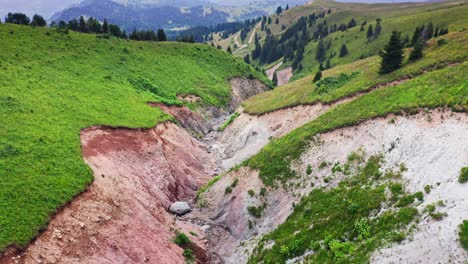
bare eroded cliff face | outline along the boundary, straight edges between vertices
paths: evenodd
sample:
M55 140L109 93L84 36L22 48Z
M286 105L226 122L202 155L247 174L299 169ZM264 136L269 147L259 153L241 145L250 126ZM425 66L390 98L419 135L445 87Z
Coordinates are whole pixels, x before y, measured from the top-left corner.
M204 206L201 210L201 214L213 221L212 228L209 232L213 241L225 241L221 244L212 242L209 247L227 263L246 263L261 236L272 231L285 220L293 211L294 204L300 203L300 198L315 188L335 188L345 175L331 173L331 167L313 171L313 176L306 173L307 167L318 168L323 161L345 164L350 152L364 151L367 157L382 154L384 161L383 170L405 164L408 170L403 174L404 182L410 192L423 191L426 185L434 186L432 190L418 207L421 213L428 204L442 200L447 205L442 209L449 215L440 221L425 218L417 224L414 236L398 244L375 252L371 259L371 263L398 263L404 258L407 262L400 263L418 263L422 260L426 263L461 263L468 258L468 253L463 249L458 241L458 226L468 215L466 186L458 183L457 179L461 168L468 166L468 116L464 113L456 113L440 109L427 113L423 113L413 116L392 116L367 121L355 127L343 128L317 136L309 148L303 154L300 159L290 165L300 174L300 178L289 181L289 188L268 188L264 197L259 192L264 186L257 171L245 168L226 174L201 197ZM248 213L248 206L264 206L265 208L260 219ZM243 119L234 121L230 129L247 130L252 128L245 125ZM234 181L239 181L230 194L226 192L226 188L232 186ZM257 132L271 134L267 128ZM254 120L263 120L261 115Z

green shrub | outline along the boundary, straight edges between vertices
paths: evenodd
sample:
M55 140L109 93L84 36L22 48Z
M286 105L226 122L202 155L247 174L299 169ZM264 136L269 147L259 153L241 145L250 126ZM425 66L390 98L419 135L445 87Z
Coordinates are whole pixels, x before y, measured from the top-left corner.
M332 90L337 89L343 86L349 81L351 80L359 74L358 72L354 72L350 74L342 73L337 76L335 76L327 77L323 79L316 82L317 88L316 90L318 94L322 94L330 92Z
M225 193L225 194L229 194L232 193L233 189L229 186L227 188L226 186Z
M414 197L418 199L419 201L423 201L424 200L424 196L423 192L416 192L414 195Z
M248 190L248 194L252 197L256 196L255 195L255 194L254 190L250 190L252 189Z
M312 168L310 164L307 166L306 173L308 175L310 175L312 172Z
M427 184L424 188L424 189L427 195L428 194L431 192L432 186L428 185Z
M185 249L183 253L183 255L187 263L193 263L195 260L195 256L192 250L190 249Z
M260 194L260 196L264 197L266 195L267 191L265 187L262 187L259 194Z
M408 195L404 196L400 199L396 205L398 207L404 207L409 205L413 203L415 198L413 195Z
M468 167L463 167L460 173L460 175L458 181L463 184L464 183L468 182Z
M439 46L442 46L448 43L449 42L445 39L439 39L437 42L438 47Z
M248 209L249 214L256 218L261 218L263 212L266 206L265 203L264 205L256 207L257 206L248 206L247 211Z
M459 233L460 241L464 249L468 250L468 220L464 220L462 224L460 226L460 231Z
M175 237L173 238L173 242L179 246L184 246L189 244L190 243L190 239L183 233L181 232L177 232Z

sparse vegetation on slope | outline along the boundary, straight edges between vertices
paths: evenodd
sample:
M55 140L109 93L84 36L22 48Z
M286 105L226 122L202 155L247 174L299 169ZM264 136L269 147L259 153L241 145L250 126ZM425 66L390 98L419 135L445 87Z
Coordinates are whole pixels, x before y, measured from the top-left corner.
M408 226L419 213L409 202L404 206L394 206L405 197L405 191L402 186L396 194L388 198L385 194L386 190L392 190L392 182L398 181L401 176L398 172L387 171L384 175L380 170L381 156L372 156L365 162L361 160L348 161L345 165L351 171L349 176L336 187L330 190L326 189L316 189L302 199L288 219L273 232L264 236L248 263L285 263L288 259L303 255L307 252L313 253L306 257L307 263L367 263L371 253L385 241L399 242L404 238ZM391 208L381 213L383 207ZM272 247L265 246L272 243Z
M464 249L468 250L468 220L464 220L462 224L460 226L460 231L459 233L460 241Z
M311 104L319 102L328 103L333 102L347 96L368 90L378 85L387 83L404 78L422 74L426 70L431 70L438 67L443 67L448 63L453 63L465 61L468 56L468 52L461 52L467 44L468 40L468 32L458 32L442 37L448 41L446 45L440 46L436 44L438 39L433 40L429 42L429 46L424 50L425 54L424 58L415 62L411 63L406 60L402 68L389 74L379 74L380 61L380 57L372 57L349 64L333 68L323 72L324 78L332 77L337 78L342 74L352 75L358 73L356 77L346 81L346 83L333 89L329 89L325 92L317 87L319 83L313 84L312 79L313 76L309 76L257 96L252 97L243 103L246 112L252 114L262 114L283 108L290 107L302 104Z
M147 101L183 103L177 100L177 95L196 95L203 99L198 104L225 107L230 100L229 78L239 76L263 77L239 59L235 60L228 54L205 45L192 45L177 43L147 43L121 40L115 38L105 39L90 35L71 32L64 34L52 29L0 24L0 177L0 251L13 244L22 248L45 227L51 214L85 189L92 180L92 173L82 158L80 144L80 130L90 126L103 125L115 127L146 128L173 119L159 109L148 107Z

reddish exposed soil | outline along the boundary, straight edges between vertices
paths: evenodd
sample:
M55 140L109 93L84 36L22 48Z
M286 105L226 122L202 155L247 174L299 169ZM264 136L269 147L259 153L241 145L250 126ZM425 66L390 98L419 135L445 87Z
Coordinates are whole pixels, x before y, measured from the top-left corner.
M173 124L160 124L154 129L137 130L104 128L100 127L87 129L81 132L84 157L95 173L96 179L87 192L81 195L54 217L46 231L17 259L7 259L5 263L180 263L184 263L183 250L170 241L175 234L170 228L176 228L174 217L166 211L173 201L191 199L198 187L206 183L212 175L214 162L201 143L194 139L184 130ZM206 262L208 257L201 246L194 247L194 251L202 262Z

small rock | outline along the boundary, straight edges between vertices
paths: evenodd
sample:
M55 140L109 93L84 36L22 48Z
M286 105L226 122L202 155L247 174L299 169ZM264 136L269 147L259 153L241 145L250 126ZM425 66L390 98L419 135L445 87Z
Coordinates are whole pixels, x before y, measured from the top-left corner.
M173 213L179 215L183 215L190 212L191 210L191 209L188 203L179 201L172 204L169 210Z

